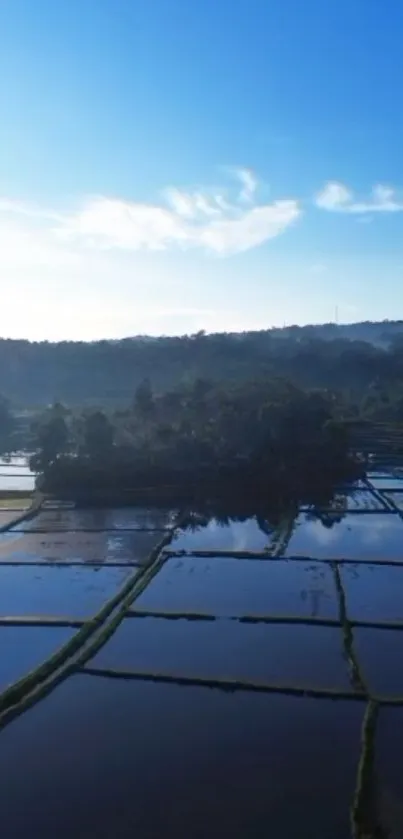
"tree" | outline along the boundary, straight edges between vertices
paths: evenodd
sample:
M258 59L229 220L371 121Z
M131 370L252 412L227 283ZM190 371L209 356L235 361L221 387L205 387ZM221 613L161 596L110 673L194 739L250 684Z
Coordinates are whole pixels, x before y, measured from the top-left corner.
M1 453L5 453L9 451L12 445L12 436L15 429L15 422L10 410L8 401L4 397L0 395L0 449Z
M31 460L31 466L36 470L44 470L57 460L60 455L66 452L68 448L69 434L68 428L65 419L59 416L51 416L48 420L39 424L37 428L36 453Z
M135 411L141 418L148 419L154 414L155 406L152 388L149 379L144 379L136 389L135 393L133 406Z
M101 459L112 449L114 438L114 428L108 419L102 411L98 411L88 415L85 420L83 432L84 441L83 446L84 453L94 460Z

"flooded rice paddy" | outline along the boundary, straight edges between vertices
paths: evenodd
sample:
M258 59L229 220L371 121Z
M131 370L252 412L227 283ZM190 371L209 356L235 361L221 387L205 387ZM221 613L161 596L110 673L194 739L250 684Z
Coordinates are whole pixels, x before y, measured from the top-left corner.
M115 530L93 532L75 531L28 532L11 530L5 533L0 533L0 562L66 564L70 562L86 564L92 563L101 564L107 563L140 564L145 562L156 542L160 541L163 534L159 531L123 532L115 528Z
M0 691L23 677L88 626L97 626L87 644L85 657L72 659L63 679L50 683L37 701L8 717L0 703L0 804L5 835L18 839L28 835L80 839L183 837L307 839L381 839L403 837L403 513L399 501L403 480L395 474L374 475L374 482L351 493L339 492L328 507L294 510L281 517L215 518L194 517L187 527L176 526L177 513L149 508L93 509L45 508L0 536ZM120 611L103 618L101 633L94 617L114 597Z
M26 456L14 456L9 458L0 458L0 491L12 491L14 490L31 492L34 488L35 482L35 474L30 470Z

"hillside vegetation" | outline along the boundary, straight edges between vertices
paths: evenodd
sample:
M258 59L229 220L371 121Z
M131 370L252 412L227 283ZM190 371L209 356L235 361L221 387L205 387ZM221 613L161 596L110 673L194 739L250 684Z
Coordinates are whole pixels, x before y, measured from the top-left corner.
M276 496L294 493L299 499L313 487L322 488L360 474L359 462L350 456L348 431L338 419L339 409L332 396L325 393L304 391L285 381L265 379L231 386L216 386L199 379L191 387L155 396L146 381L137 388L131 406L108 415L101 411L72 412L59 403L48 409L37 421L32 466L42 474L41 487L60 494L106 491L114 493L149 487L171 487L187 496L197 484L198 490L227 492L236 489L247 495L266 495L274 488Z
M403 321L392 322L292 327L256 332L152 338L148 337L129 338L120 341L41 343L31 343L27 341L0 340L0 392L17 407L41 407L58 400L73 405L117 405L127 403L140 383L147 378L155 392L162 393L201 379L217 382L244 382L259 377L282 377L304 388L326 388L354 393L355 400L369 388L397 392L403 379Z

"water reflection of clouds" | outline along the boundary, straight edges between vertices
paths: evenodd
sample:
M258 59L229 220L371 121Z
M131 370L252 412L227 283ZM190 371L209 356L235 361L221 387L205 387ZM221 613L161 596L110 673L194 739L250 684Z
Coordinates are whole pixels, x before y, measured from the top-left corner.
M180 531L172 541L171 546L172 550L204 550L263 551L268 549L271 543L270 536L261 529L255 519L248 519L242 522L230 520L229 524L222 524L214 518L204 527Z
M15 456L8 458L4 457L0 458L0 490L17 490L30 492L34 489L35 483L35 476L30 469L26 457L20 456Z
M388 489L403 489L403 475L395 474L386 474L384 475L369 475L369 479L371 484L378 490Z
M1 561L37 562L46 560L50 562L54 561L111 562L117 561L144 562L152 550L161 540L161 532L122 532L114 531L94 533L76 531L67 533L62 532L50 534L8 532L0 535L0 557Z
M82 508L78 507L70 510L63 509L55 510L43 509L32 519L24 523L21 527L26 530L36 529L51 530L74 530L79 531L84 529L105 530L122 530L155 529L166 528L172 525L175 512L170 510L136 507L106 508Z
M296 527L289 543L287 551L288 555L296 554L315 555L331 558L360 558L365 559L367 555L388 558L403 557L403 523L398 515L385 513L371 515L361 516L347 514L341 521L336 522L328 528L319 520L311 520L305 515L298 516Z

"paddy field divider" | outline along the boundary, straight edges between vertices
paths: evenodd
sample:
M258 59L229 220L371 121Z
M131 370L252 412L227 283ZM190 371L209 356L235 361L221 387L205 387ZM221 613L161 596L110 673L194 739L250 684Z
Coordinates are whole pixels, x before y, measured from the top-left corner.
M99 611L88 620L84 622L78 631L52 655L23 677L6 688L0 695L0 728L51 691L57 684L85 663L109 638L125 616L126 612L137 596L141 593L161 567L166 558L163 549L170 541L176 528L181 525L181 516L178 520L151 551L147 561L143 566L137 567L119 591L103 605ZM39 508L30 511L33 516Z

